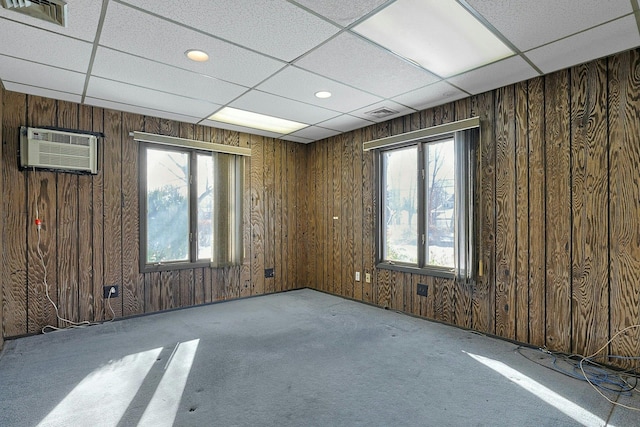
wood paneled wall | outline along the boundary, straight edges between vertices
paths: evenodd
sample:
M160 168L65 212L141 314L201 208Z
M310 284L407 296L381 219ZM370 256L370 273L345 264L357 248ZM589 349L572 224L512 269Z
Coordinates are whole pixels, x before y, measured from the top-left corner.
M4 311L4 299L2 293L2 283L0 280L0 350L2 350L4 342L4 329L3 325ZM0 135L2 135L2 130L3 126L2 122L3 112L3 106L4 88L1 82L0 84ZM4 198L2 192L0 192L0 218L4 218ZM1 161L0 163L0 188L2 188L3 176L3 166ZM0 239L0 254L4 253L4 239ZM4 263L0 263L0 278L4 277ZM2 145L0 142L0 148Z
M2 196L7 215L2 216L3 268L1 272L4 301L4 337L12 337L39 332L45 325L64 326L57 319L54 307L47 299L46 292L58 306L60 317L76 322L110 319L112 315L102 296L102 285L120 285L120 296L109 301L116 317L127 316L297 288L301 286L298 271L301 254L295 247L304 224L299 218L298 202L304 195L302 162L304 146L294 143L71 103L5 91L3 97ZM139 270L138 147L128 133L135 130L252 148L252 156L246 168L244 199L245 204L244 231L245 261L241 266L219 269L206 268L141 274ZM23 126L56 126L104 133L105 138L99 140L99 174L93 176L18 169L18 127ZM43 223L39 242L34 220L37 211ZM264 268L275 268L275 277L265 279ZM44 267L39 258L38 246L43 254Z
M307 285L327 292L523 342L568 352L591 354L605 344L612 335L627 326L640 323L640 50L634 50L506 87L314 143L308 147L307 168L310 172L305 207L307 222L305 245ZM374 224L377 202L373 187L372 153L362 153L362 142L475 116L481 117L481 140L478 148L477 195L478 247L483 273L475 283L457 283L451 280L374 268ZM611 355L636 356L640 353L640 333L637 329L620 336L607 348ZM416 296L417 283L428 284L428 297ZM355 271L361 271L363 280L355 282ZM364 280L371 273L371 284Z
M588 354L602 347L618 330L640 322L640 50L633 50L307 145L303 145L4 91L2 95L2 215L4 324L5 338L38 332L45 324L58 325L52 305L45 298L45 280L62 317L75 321L109 319L111 314L101 296L103 284L120 284L120 297L112 301L116 316L126 316L302 287L309 287L385 307L556 350ZM361 142L475 116L481 117L481 137L478 149L476 214L478 250L483 272L473 284L375 268L374 227L378 201L374 192L373 153L363 153ZM250 147L253 155L246 173L244 233L246 259L241 267L140 274L138 270L138 151L128 132L135 130ZM105 133L100 145L100 174L93 176L18 170L18 126L62 126ZM619 337L606 348L610 354L628 356L640 354L640 331L634 330ZM33 222L37 208L43 225L40 243ZM428 297L416 296L417 283L428 284ZM264 278L264 268L275 268L275 278ZM45 260L46 274L38 256L38 243ZM355 282L355 271L361 272L362 281Z

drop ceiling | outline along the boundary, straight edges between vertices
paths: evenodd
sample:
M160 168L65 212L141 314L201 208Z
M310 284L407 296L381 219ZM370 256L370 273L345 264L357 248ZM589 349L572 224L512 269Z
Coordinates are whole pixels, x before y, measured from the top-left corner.
M268 136L303 143L307 143L482 92L640 46L638 0L354 0L197 0L186 2L151 0L67 0L68 15L66 28L0 7L0 79L7 90ZM439 23L430 13L436 6L462 9L502 44L509 52L487 63L443 76L402 52L408 23L430 22L430 28ZM209 116L226 106L303 123L307 127L287 135L209 120ZM428 59L429 52L439 50L448 40L443 28L441 41L438 35L423 39L406 35L406 45ZM184 53L191 48L206 51L211 59L202 63L190 61ZM394 111L383 118L369 113L383 108ZM331 98L319 99L313 95L320 90L332 92Z

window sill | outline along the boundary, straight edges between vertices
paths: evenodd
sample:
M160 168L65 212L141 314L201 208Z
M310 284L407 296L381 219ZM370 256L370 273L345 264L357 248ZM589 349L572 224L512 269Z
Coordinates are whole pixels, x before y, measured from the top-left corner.
M211 265L210 261L204 260L205 261L193 262L185 262L167 263L149 264L140 266L140 273L158 272L180 270L200 268L206 267L210 267Z
M376 264L376 268L408 273L445 278L455 279L455 272L453 268L439 267L424 267L422 268L406 264L385 262L380 262Z

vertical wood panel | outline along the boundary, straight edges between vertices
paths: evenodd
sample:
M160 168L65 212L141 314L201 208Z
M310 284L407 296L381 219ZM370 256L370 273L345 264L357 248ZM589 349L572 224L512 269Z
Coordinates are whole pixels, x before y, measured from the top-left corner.
M264 215L264 268L275 268L275 231L276 223L275 200L275 142L273 138L263 138L264 147L263 156L263 161ZM264 293L275 293L275 277L270 278L264 278ZM280 271L275 271L275 275L279 275Z
M480 135L480 146L478 152L478 170L477 175L480 180L476 210L479 222L477 239L479 247L478 256L482 274L477 280L473 295L472 306L472 326L475 330L491 333L495 332L495 204L495 158L496 152L494 142L494 97L492 92L489 92L472 97L472 114L479 116L483 125Z
M351 140L348 135L341 135L342 156L341 211L340 216L341 234L342 238L341 245L342 251L341 266L342 276L341 281L343 290L342 294L347 297L352 298L354 294L354 263L353 220L353 157Z
M263 151L264 153L263 137L251 136L251 143L252 154L251 163L251 257L252 261L251 272L251 295L261 294L264 293L264 268L265 264L264 243L264 210L263 167Z
M495 193L496 201L496 287L496 335L515 340L516 288L516 205L516 197L515 132L515 105L514 86L496 90L496 189Z
M245 158L244 173L243 204L243 245L244 255L240 275L240 297L251 296L251 264L252 256L251 233L251 210L252 206L251 199L252 194L251 167L251 157ZM249 134L240 133L239 146L246 148L251 148L251 142Z
M331 184L331 175L332 171L331 162L332 157L330 154L329 143L323 143L320 148L320 162L321 178L320 197L317 202L318 210L321 214L319 227L321 227L320 236L320 254L322 254L322 272L321 270L322 283L321 290L332 292L330 277L330 271L332 267L331 246L332 248L331 229L332 216L331 211L332 207Z
M139 242L140 229L139 194L139 177L138 144L129 136L130 132L142 130L145 125L143 116L128 113L124 113L122 128L122 160L121 164L122 170L121 178L122 186L122 212L121 216L122 230L122 279L123 315L127 316L144 313L144 281L139 271L139 255L140 251Z
M205 302L204 279L204 268L198 268L194 270L193 275L194 299L194 304L197 305L203 304Z
M599 349L608 339L608 304L609 300L608 283L608 165L606 60L598 60L585 65L574 67L571 74L571 95L572 207L572 316L573 326L578 332L572 334L573 341L572 350L580 354L591 354Z
M105 148L104 153L105 158L104 169L104 262L104 284L108 286L115 285L120 286L120 292L118 297L111 297L109 303L116 317L122 317L122 300L123 296L122 287L122 186L122 113L111 110L105 110L104 117ZM106 316L110 319L112 314L110 309Z
M546 274L546 247L545 243L546 229L546 207L545 200L546 186L545 161L544 78L540 77L528 81L529 112L528 117L529 160L528 178L529 182L529 272L528 283L529 287L528 304L528 316L529 342L535 345L541 346L545 344L545 328L546 308L545 304Z
M374 282L377 288L377 297L376 304L384 308L389 308L391 305L391 280L392 272L387 269L380 269L376 277L378 279Z
M57 210L58 224L56 232L57 246L56 258L58 273L59 314L61 318L74 322L78 322L79 311L78 306L78 265L79 261L78 244L78 176L74 174L56 173L57 183ZM68 129L78 129L78 104L62 101L57 101L57 126Z
M286 156L283 156L284 141L278 141L274 144L273 151L274 152L273 159L273 208L273 219L274 227L273 231L274 253L274 264L276 275L274 279L273 291L278 292L282 291L285 287L287 279L287 273L285 268L286 262L286 254L284 250L283 221L284 207L285 189L286 185L283 181L283 172L284 166L283 162L286 161Z
M363 213L362 227L363 251L362 255L363 269L363 273L361 277L363 289L363 300L371 304L374 300L372 283L366 280L366 274L373 276L375 252L374 221L374 186L373 182L374 178L374 161L372 151L363 152L363 163L362 167L363 171L362 197ZM372 133L372 127L367 127L362 131L362 141L366 142L374 139Z
M299 240L297 237L298 217L296 213L296 203L298 199L298 187L301 183L301 177L296 175L296 164L303 162L297 156L299 144L293 143L288 143L286 149L287 167L284 179L287 181L287 189L286 193L287 199L285 204L286 210L283 216L283 222L285 230L285 244L287 247L288 260L287 258L287 278L286 289L298 289L296 266L298 262L298 255L304 251L296 250L296 245Z
M209 303L214 300L213 295L213 274L215 270L207 267L203 269L203 276L204 298L204 302Z
M4 215L5 211L4 206L4 179L3 172L4 168L2 163L3 143L3 118L4 96L4 87L0 83L0 221L4 221L5 216ZM4 343L4 301L3 294L4 282L5 264L3 263L0 267L0 350L2 350ZM3 256L4 252L4 233L0 230L0 256Z
M569 71L561 71L545 77L546 161L546 176L554 178L547 180L546 205L546 258L547 275L546 302L546 344L551 350L570 351L571 335L571 256L571 232L570 215L571 209L569 115Z
M363 283L364 279L363 270L363 247L364 249L363 237L363 157L361 132L353 132L353 167L354 171L352 188L353 188L353 260L353 267L355 271L360 273L360 282L354 282L353 295L354 299L363 301ZM353 276L350 280L354 280Z
M609 114L610 198L609 214L611 219L610 224L610 332L612 336L629 325L640 324L640 133L638 122L640 115L640 52L635 50L614 56L609 61ZM636 328L618 336L610 345L610 354L625 356L637 356L640 352L640 330Z
M529 337L529 315L528 310L529 302L529 169L528 110L528 85L526 81L515 85L515 190L516 194L515 207L515 219L516 223L515 230L515 249L516 255L514 276L515 282L515 305L514 309L516 322L515 327L515 339L520 341L527 342Z
M318 156L316 155L318 148L318 143L300 146L304 157L304 164L296 164L296 172L301 176L306 176L306 179L302 178L301 184L298 188L297 204L302 207L302 212L298 211L299 218L298 223L298 231L302 238L299 243L301 244L304 250L302 261L298 265L298 285L305 286L314 289L319 289L319 282L317 274L317 259L318 253L317 249L318 239L317 223L319 215L316 210L316 205L318 196L317 191L318 173Z
M104 305L102 289L104 282L104 187L105 165L105 141L104 138L99 141L98 148L98 174L93 177L92 184L93 209L92 214L93 215L92 222L93 230L92 234L93 254L93 310L94 320L98 321L104 319ZM101 108L93 108L93 132L104 132L104 110Z
M331 240L332 244L330 252L332 260L330 272L331 282L330 286L333 293L340 295L344 295L342 279L342 240L341 236L342 228L341 223L346 220L341 215L342 189L341 181L342 173L342 151L341 138L337 136L332 138L331 150L332 162L332 171L330 175L330 179L332 186L331 194L332 206L329 215L332 235Z
M59 304L58 295L56 248L57 215L56 174L52 172L27 171L28 218L36 219L36 208L42 221L39 242L37 229L32 226L28 228L27 239L28 256L27 260L29 333L39 332L45 325L58 326L55 308L54 304ZM33 96L27 96L27 126L56 126L56 104L54 100ZM39 246L42 257L38 251Z
M93 266L93 250L94 246L93 223L93 175L79 175L78 180L78 255L78 317L80 321L94 321ZM93 111L92 107L81 105L79 108L79 130L93 131ZM100 140L98 144L103 143Z
M25 243L25 234L28 227L32 228L34 217L28 217L25 173L18 171L19 127L25 123L27 111L26 95L5 91L3 97L4 106L2 120L2 145L3 205L5 214L2 228L4 247L2 253L3 265L2 284L1 288L4 305L4 315L3 319L5 336L10 337L27 333L28 316L27 293L27 263Z

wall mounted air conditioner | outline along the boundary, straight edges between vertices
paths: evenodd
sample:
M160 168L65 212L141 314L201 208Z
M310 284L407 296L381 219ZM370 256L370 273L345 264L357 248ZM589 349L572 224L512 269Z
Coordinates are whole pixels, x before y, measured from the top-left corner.
M20 163L22 168L36 168L70 172L98 174L97 159L98 155L97 146L97 136L90 134L86 134L57 130L39 128L21 127L20 132L21 137L20 146Z

